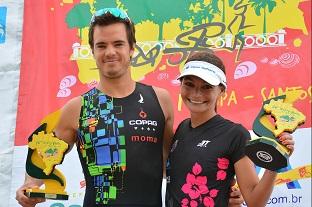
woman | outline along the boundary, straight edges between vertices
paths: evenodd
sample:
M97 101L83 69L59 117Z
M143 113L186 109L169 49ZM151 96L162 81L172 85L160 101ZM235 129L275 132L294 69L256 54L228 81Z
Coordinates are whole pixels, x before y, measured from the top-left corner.
M265 206L273 189L274 183L277 173L266 169L262 177L259 181L253 162L244 154L245 143L250 139L250 134L242 125L234 123L217 114L217 101L223 94L227 86L225 72L225 68L221 60L213 54L208 52L197 52L191 54L186 63L183 71L178 79L181 81L181 96L185 106L189 109L191 117L183 121L178 127L175 134L169 160L168 175L168 182L166 200L166 207L187 206L215 206L219 207L224 206L228 206L230 183L235 175L245 201L248 207L255 206ZM291 135L284 133L278 139L292 152L294 148L294 142Z

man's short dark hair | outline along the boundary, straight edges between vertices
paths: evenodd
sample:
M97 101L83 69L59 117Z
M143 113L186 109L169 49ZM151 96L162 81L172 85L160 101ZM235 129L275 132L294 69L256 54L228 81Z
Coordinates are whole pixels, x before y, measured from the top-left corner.
M134 45L136 42L135 33L135 29L134 24L131 20L127 18L125 19L118 17L115 16L108 12L104 14L99 16L95 16L92 20L91 24L90 22L89 32L88 37L89 35L89 44L91 49L93 50L94 42L93 36L94 32L94 27L98 25L99 26L106 26L117 23L122 23L125 25L127 36L128 42L131 48L133 49Z

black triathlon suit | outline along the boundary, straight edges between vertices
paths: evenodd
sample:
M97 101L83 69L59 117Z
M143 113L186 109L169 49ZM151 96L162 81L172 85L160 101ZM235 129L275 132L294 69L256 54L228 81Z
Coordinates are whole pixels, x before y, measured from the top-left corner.
M86 189L83 207L103 206L134 207L161 207L162 203L161 197L162 171L162 150L165 119L164 115L154 89L150 86L140 83L136 83L135 91L128 96L123 98L115 98L105 95L99 89L94 88L82 95L82 104L79 122L77 150L82 165L86 183Z

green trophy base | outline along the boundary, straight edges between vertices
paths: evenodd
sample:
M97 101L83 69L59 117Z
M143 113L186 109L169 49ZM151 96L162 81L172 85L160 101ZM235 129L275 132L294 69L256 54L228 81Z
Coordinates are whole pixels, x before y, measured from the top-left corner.
M64 194L55 194L51 193L37 192L32 192L26 191L25 194L27 197L32 198L43 198L55 200L68 200L68 195Z
M282 168L287 167L288 163L289 153L285 147L277 142L277 141L271 138L263 137L259 137L261 138L254 139L248 142L246 146L245 152L248 157L258 166L273 171L275 171Z

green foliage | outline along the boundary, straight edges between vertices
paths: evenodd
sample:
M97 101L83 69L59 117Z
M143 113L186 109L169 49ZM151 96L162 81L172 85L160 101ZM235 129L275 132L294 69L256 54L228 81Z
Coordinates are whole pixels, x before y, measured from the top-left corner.
M271 13L276 6L277 5L275 0L249 0L249 3L251 3L251 5L254 9L257 16L260 16L261 14L261 9L266 10L267 7L270 13Z
M218 0L213 0L209 3L206 5L200 0L194 0L190 2L193 2L194 4L199 3L200 5L201 10L195 13L194 11L192 14L193 23L196 25L197 24L201 24L204 22L201 22L207 18L208 20L208 22L212 22L215 17L216 14L220 15L221 12L218 6Z
M222 0L223 7L220 11L220 0L210 0L210 2L206 3L202 0L96 0L93 6L95 11L96 10L109 7L118 7L126 10L132 21L136 24L146 21L150 21L159 25L159 34L158 39L163 40L163 27L164 23L169 23L171 20L179 18L180 22L180 29L188 29L182 24L186 21L192 21L196 25L207 22L212 22L217 15L221 15L224 22L225 13L224 4L228 3L230 7L235 4L235 0ZM87 3L79 3L72 8L67 15L65 20L69 28L77 28L81 29L88 26L92 15L90 5ZM260 15L260 10L266 6L272 11L276 5L275 1L270 0L266 1L256 0L250 0L250 2L254 8L257 15ZM200 10L191 10L190 8L195 5L199 5Z
M94 6L95 10L99 10L105 8L113 8L117 7L117 4L115 0L97 0L96 2L95 0Z
M81 3L76 5L69 11L69 12L66 16L65 20L69 28L73 28L76 27L81 29L82 28L89 26L89 22L91 18L92 15L90 9L90 5L87 3Z
M234 5L235 1L236 0L228 0L229 4L229 6L233 7L232 6Z
M189 10L188 12L189 5L188 1L158 0L121 0L121 3L127 8L127 12L131 19L136 23L140 23L148 20L153 22L159 25L159 40L163 39L162 38L163 24L168 22L173 19L180 18L182 23L184 20L189 19Z
M249 0L249 2L254 9L255 13L257 16L261 16L261 10L263 10L263 33L266 33L266 26L267 22L266 17L266 12L268 8L269 13L271 13L277 5L276 1L274 0ZM284 3L286 2L284 0L280 0Z
M142 0L121 0L121 2L123 6L127 11L128 14L131 19L135 24L140 23L145 20L151 20L152 16L152 13L149 11L151 11L155 8L151 8L148 6L148 2L150 1Z

